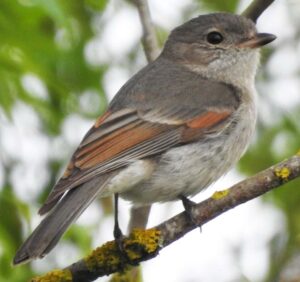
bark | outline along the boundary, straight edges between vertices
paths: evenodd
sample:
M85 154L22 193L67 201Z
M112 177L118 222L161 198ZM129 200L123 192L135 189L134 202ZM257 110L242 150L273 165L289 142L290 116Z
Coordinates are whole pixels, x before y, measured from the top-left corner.
M246 9L242 14L242 15L251 19L256 23L258 18L275 0L254 0Z
M143 30L142 42L143 44L145 54L147 58L148 62L155 60L159 53L159 49L156 35L153 23L151 17L149 7L147 0L131 0L132 4L133 2L137 8Z

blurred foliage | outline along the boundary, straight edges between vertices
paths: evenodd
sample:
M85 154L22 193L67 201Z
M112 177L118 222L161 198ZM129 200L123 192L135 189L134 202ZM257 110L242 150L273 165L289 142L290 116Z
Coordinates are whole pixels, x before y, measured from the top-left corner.
M0 106L9 118L16 102L22 102L32 107L39 117L46 136L52 136L60 134L61 126L66 117L73 113L95 118L95 113L91 114L82 111L79 105L79 99L85 91L91 91L98 94L102 101L107 101L100 81L107 66L92 66L87 63L85 57L85 47L87 43L95 34L90 22L95 13L101 13L106 6L107 1L89 0L64 1L54 0L48 1L30 0L16 1L2 0L0 4ZM23 234L24 223L29 224L31 217L28 203L21 202L14 193L7 176L6 184L0 191L0 281L25 281L34 274L29 264L13 269L11 263L13 255L24 239ZM85 250L90 249L91 239L85 229L75 225L66 235L66 241L75 242L78 249ZM34 77L43 83L47 92L44 98L27 91L22 82L26 74ZM49 160L49 169L51 174L48 187L40 198L43 199L54 183L58 172L62 164ZM3 163L8 177L10 168L17 164L13 163ZM101 103L98 114L104 110L105 103Z
M33 109L38 114L44 134L50 138L61 134L61 127L66 118L72 114L77 113L88 118L94 118L97 113L88 113L81 108L79 102L85 91L94 91L104 103L100 104L98 115L104 110L106 100L101 82L110 65L90 66L85 57L85 46L100 30L95 31L92 26L93 19L102 15L108 4L109 0L79 0L73 1L47 0L21 0L17 1L1 0L0 8L0 107L9 119L16 103L21 101ZM29 203L22 202L14 192L9 174L12 168L18 164L14 162L2 163L0 157L0 163L5 169L5 184L0 190L0 281L25 281L35 273L31 264L12 269L10 263L17 248L23 239L23 230L30 225L32 217ZM276 122L267 124L262 118L258 122L256 140L240 163L239 168L244 174L251 175L293 154L300 149L299 104L287 114L274 111ZM264 200L274 205L284 213L287 222L286 241L278 243L275 234L270 246L270 270L264 281L276 281L289 261L300 252L300 192L297 188L300 184L298 179L265 196ZM236 11L240 1L236 0L194 0L193 7L186 9L186 18L195 13L194 7L198 5L199 12L212 11ZM75 246L81 254L91 247L91 239L86 229L76 225L69 230L64 238L69 243ZM49 160L49 180L36 201L42 201L54 183L62 165L61 161ZM47 95L43 96L35 95L24 87L23 79L29 74L41 81L47 91ZM265 66L276 50L266 48L260 78L262 82L267 83L272 79ZM128 69L132 68L138 54L137 46L128 53ZM111 212L110 201L104 200L104 215ZM158 25L160 43L165 40L166 32ZM281 250L278 255L278 244ZM278 150L279 142L282 146Z
M26 267L16 269L12 271L11 264L12 255L15 251L17 247L21 244L22 240L22 227L20 215L21 214L29 221L29 210L27 205L19 200L14 194L13 191L9 185L5 185L0 192L0 214L1 218L0 231L0 281L24 281L32 276L33 273L29 265L25 266Z
M202 6L209 10L216 12L216 11L229 12L236 12L238 5L240 1L239 0L221 1L200 0L199 0L198 1L200 4Z
M69 113L80 112L78 104L78 97L84 90L92 89L102 96L104 90L100 88L99 81L105 67L93 67L87 64L84 57L84 48L86 43L94 34L90 24L91 17L95 8L99 11L104 8L106 1L63 1L56 0L48 1L11 1L5 0L0 2L0 29L1 35L0 58L0 74L1 78L0 91L0 106L9 114L12 107L18 99L31 105L39 114L44 125L44 129L50 134L57 134L62 121ZM48 99L36 97L25 91L22 85L22 77L26 74L33 74L46 85L48 92Z

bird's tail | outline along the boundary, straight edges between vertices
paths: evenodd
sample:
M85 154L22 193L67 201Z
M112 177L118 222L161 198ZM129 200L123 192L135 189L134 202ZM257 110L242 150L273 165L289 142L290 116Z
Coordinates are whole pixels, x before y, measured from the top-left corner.
M92 201L99 195L110 178L101 176L102 177L83 184L78 187L73 189L66 193L66 194L47 216L41 222L29 237L18 250L13 260L13 265L21 264L36 258L41 258L51 251L72 222L76 220Z

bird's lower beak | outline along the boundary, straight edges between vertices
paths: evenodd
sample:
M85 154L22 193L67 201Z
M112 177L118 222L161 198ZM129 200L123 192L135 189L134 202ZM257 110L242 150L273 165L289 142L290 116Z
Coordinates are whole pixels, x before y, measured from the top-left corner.
M265 45L275 40L276 38L276 36L272 34L264 33L257 33L256 36L250 39L245 40L238 44L238 47L243 48L257 48Z

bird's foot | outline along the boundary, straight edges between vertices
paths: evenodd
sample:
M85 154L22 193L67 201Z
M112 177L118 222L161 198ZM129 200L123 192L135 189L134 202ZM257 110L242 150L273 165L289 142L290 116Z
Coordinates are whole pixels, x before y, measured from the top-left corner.
M126 264L130 263L130 260L127 254L123 244L123 239L124 241L125 237L122 232L118 224L115 224L113 234L114 236L117 249L119 251L121 263L122 269L125 269Z
M197 221L193 215L192 210L192 208L197 204L186 197L187 196L180 195L179 198L181 200L185 210L186 214L188 218L193 224L198 226L200 228L200 232L202 232L202 228L201 225L198 224Z

